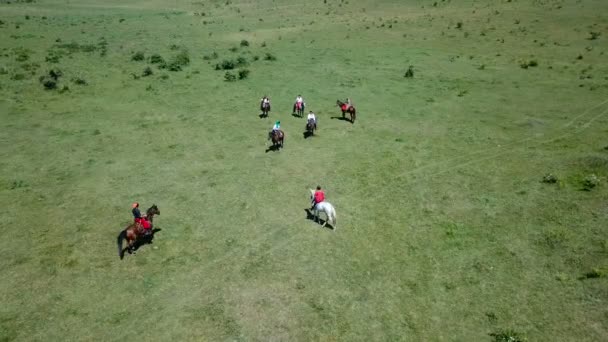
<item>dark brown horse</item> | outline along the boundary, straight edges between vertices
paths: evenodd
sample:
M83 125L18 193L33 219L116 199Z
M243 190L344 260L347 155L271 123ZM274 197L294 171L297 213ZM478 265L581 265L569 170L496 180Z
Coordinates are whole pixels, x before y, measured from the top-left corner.
M122 242L126 239L128 244L126 249L130 254L134 250L136 241L141 238L145 236L144 228L141 224L134 222L125 228L118 236L117 241L119 257L122 259L124 255L124 252L122 248ZM153 230L153 219L154 215L160 215L160 212L157 206L154 203L146 212L146 218L149 222L151 226L149 230Z
M345 118L345 113L349 112L350 116L350 122L354 124L356 117L356 110L354 106L350 105L339 100L337 100L337 104L340 108L342 112L342 117Z
M260 104L260 108L262 112L262 116L264 117L268 117L269 113L271 109L271 107L270 102L264 103L263 100Z
M308 119L306 127L306 135L308 136L312 136L314 135L314 131L317 129L317 125L315 120L311 118L312 119Z
M271 134L272 146L274 149L278 149L283 147L284 143L284 139L285 135L283 131L281 130L274 130L269 134Z

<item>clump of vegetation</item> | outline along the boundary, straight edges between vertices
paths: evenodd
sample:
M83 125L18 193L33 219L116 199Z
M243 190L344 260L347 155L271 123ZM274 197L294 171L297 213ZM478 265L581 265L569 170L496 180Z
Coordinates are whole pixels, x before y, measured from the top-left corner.
M51 69L48 73L48 74L40 77L39 80L46 90L52 90L57 88L57 84L59 80L59 78L64 74L58 69Z
M236 75L230 72L226 72L224 76L225 81L229 82L233 82L236 81L237 78Z
M22 48L19 48L14 50L15 56L15 60L19 62L24 62L28 60L30 51L26 49Z
M233 52L237 52L238 50L238 48L236 47L233 47L229 48L229 51Z
M236 63L232 60L224 60L220 63L216 64L215 69L218 70L231 70L235 68L236 67Z
M259 60L259 56L257 55L256 54L253 58L254 61L258 61Z
M143 52L139 51L132 55L131 61L132 60L135 61L141 61L145 60L145 56Z
M408 69L405 73L404 77L407 78L413 78L414 76L414 72L413 67L411 64Z
M61 57L54 52L52 50L49 55L45 57L45 61L49 63L59 63L60 58Z
M189 65L190 61L189 55L187 51L186 50L182 50L182 51L173 57L166 66L166 68L170 71L181 71L183 67Z
M594 31L590 32L590 38L589 36L588 40L594 40L598 39L601 34L600 32L592 32Z
M236 66L238 67L240 66L244 66L248 64L248 62L246 58L242 56L239 56L236 60Z
M493 333L490 334L494 339L495 342L525 342L526 340L520 333L511 329L507 329L509 330L503 330Z
M458 29L462 29L463 25L463 23L459 21L458 23L457 21L456 28Z
M20 81L18 80L23 80L25 79L25 75L20 73L16 73L11 76L11 80L15 80Z
M153 71L149 66L145 68L142 74L143 77L149 76L153 74Z
M523 61L520 63L520 67L524 69L527 69L529 67L536 67L538 66L538 62L535 60L531 60L529 61Z
M9 72L7 68L3 67L0 67L0 75L5 75L9 73L7 72Z
M250 71L247 69L242 69L238 71L238 76L239 80L241 80L246 79L249 75Z
M87 85L88 83L84 78L80 77L74 77L76 78L72 78L72 82L73 82L78 85Z
M602 278L607 276L608 275L608 271L605 269L597 268L595 268L590 271L584 274L580 279L587 279Z
M262 47L266 47L266 45L267 47L266 42L262 42L260 46Z
M242 47L247 47L249 46L249 42L246 40L241 40L240 45Z
M550 173L549 173L545 175L544 174L542 181L544 183L552 184L557 183L558 179L556 176Z
M148 60L150 64L165 64L165 60L164 59L161 55L157 54L154 54L150 56Z
M204 61L205 60L209 60L216 59L220 56L216 53L218 52L213 51L215 52L213 52L209 55L207 55L203 56Z
M585 177L582 183L583 187L583 190L588 191L589 191L598 186L600 182L600 179L594 174L592 174Z
M267 52L264 57L264 60L272 61L276 61L277 59L277 57L271 53Z

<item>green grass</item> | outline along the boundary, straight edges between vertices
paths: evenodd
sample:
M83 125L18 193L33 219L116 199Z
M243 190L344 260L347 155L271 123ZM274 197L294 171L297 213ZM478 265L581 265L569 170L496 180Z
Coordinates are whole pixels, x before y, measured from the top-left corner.
M0 341L159 340L327 341L331 340L490 341L518 337L533 341L604 341L608 339L606 209L607 181L608 66L605 62L608 2L596 0L470 2L466 1L272 1L71 1L0 1L0 233ZM160 206L155 242L120 261L114 244L119 231L130 222L131 202ZM338 231L323 230L305 217L309 188L321 184L338 214ZM302 94L320 121L315 137L303 140L304 120L290 116L295 95ZM225 70L215 70L215 64L241 57L247 61L248 78L225 83ZM286 132L285 149L267 153L267 132L278 118ZM335 100L351 97L359 113L356 124L331 118L340 115ZM269 95L274 105L269 119L258 118L259 98ZM46 90L39 78L61 70L55 90ZM592 174L600 180L589 192L582 189ZM541 182L549 172L558 179L553 185ZM414 77L403 77L411 65Z

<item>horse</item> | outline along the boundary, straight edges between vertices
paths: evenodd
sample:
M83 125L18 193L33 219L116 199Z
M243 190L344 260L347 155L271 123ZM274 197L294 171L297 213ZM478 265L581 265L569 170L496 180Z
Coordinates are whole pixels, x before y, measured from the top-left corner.
M262 111L262 116L267 117L271 109L271 106L269 102L263 103L265 102L261 102L260 107L260 108Z
M134 222L128 226L122 231L118 234L117 241L119 257L122 259L124 255L124 252L122 248L122 241L126 239L127 241L127 252L132 253L134 249L136 241L144 236L144 231L142 226L138 223ZM160 215L160 211L154 203L146 212L146 218L151 225L150 230L153 229L153 219L154 215Z
M345 114L347 111L350 115L350 121L353 125L356 118L356 110L354 106L350 105L339 100L337 100L337 106L341 108L342 113L342 117L345 118Z
M293 106L293 113L299 115L297 116L302 117L304 112L305 106L303 102L295 102Z
M315 120L311 118L312 119L308 119L306 127L306 134L309 135L314 135L314 130L318 129L317 128L317 125Z
M315 222L319 222L319 210L325 213L327 218L324 223L322 227L325 227L329 221L334 231L337 229L337 220L335 208L328 202L324 201L316 204L313 210L313 218L315 218ZM311 196L311 202L314 198L315 190L309 188Z
M272 147L278 149L278 148L282 148L284 144L284 139L285 135L283 131L281 130L274 130L270 133L272 142Z

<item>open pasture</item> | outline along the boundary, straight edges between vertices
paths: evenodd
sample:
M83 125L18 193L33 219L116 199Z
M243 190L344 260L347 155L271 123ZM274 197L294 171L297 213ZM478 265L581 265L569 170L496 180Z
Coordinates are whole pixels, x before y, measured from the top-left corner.
M606 201L608 193L608 2L601 0L516 0L482 1L328 0L118 1L0 0L0 328L0 341L224 341L505 341L608 341L608 237ZM135 200L145 209L155 203L163 214L154 218L158 231L153 242L119 260L115 237L131 222L130 205ZM338 231L322 228L307 217L309 189L321 184L337 212ZM293 100L301 93L318 118L318 132L304 140L305 120L291 115ZM278 118L286 134L284 149L268 152L267 133ZM358 111L355 125L343 120L335 100L350 97ZM269 118L259 118L259 99L265 94L273 100Z

